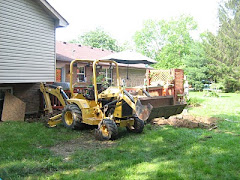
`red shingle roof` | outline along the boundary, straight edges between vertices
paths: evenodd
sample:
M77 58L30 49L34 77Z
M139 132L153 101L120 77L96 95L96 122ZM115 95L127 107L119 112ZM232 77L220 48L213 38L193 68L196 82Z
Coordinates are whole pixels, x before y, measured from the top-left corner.
M75 59L99 59L103 57L113 53L113 51L107 50L103 50L99 48L93 48L88 46L84 46L76 44L65 42L57 41L56 44L56 59L59 61L71 61Z
M104 57L113 53L114 53L114 51L108 50L104 50L99 48L95 48L88 46L84 46L77 44L59 41L56 41L56 60L59 61L66 61L70 62L75 59L100 59ZM130 64L129 66L126 64L118 63L119 67L127 67L127 66L131 68L141 68L146 69L146 68L145 64ZM148 68L152 69L151 67Z

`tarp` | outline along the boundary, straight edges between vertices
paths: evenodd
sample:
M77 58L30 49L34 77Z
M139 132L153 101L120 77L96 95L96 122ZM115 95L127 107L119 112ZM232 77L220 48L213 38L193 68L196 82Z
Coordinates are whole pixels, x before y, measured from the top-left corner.
M121 51L123 52L114 53L109 55L102 58L100 59L105 60L113 60L117 62L117 63L130 64L153 64L158 62L141 54L133 51Z

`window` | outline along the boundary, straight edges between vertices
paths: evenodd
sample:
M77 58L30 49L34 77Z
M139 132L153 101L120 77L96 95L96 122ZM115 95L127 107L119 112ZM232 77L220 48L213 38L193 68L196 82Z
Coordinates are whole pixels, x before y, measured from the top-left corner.
M77 70L77 81L80 82L85 82L85 67L78 67Z
M105 69L106 71L106 80L109 84L110 86L112 83L112 69Z
M99 71L99 75L103 76L100 78L103 78L102 84L103 83L107 82L109 85L112 85L112 69L109 69L107 68L105 69L106 68L102 69Z

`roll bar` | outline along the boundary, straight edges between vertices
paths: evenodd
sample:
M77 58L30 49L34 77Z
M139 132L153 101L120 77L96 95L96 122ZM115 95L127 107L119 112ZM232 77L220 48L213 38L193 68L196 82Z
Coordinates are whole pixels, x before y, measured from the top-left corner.
M90 60L81 59L77 59L73 60L70 64L70 88L71 96L73 96L74 87L73 86L73 64L79 62L86 62L93 63L93 76L94 92L96 105L98 102L98 93L97 89L96 72L97 72L96 69L96 64L100 62L107 63L114 63L116 67L117 86L120 87L120 83L119 72L118 65L115 61L111 60Z

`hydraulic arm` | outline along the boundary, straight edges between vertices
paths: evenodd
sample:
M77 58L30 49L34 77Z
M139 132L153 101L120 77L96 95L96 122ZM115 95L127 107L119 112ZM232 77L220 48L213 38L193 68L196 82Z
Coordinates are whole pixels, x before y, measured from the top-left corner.
M52 115L53 113L53 109L51 104L50 95L50 94L56 97L62 105L64 107L66 106L68 102L67 101L69 98L63 90L61 86L48 85L41 83L40 84L40 90L43 94L46 107L44 110L45 111L49 114ZM48 124L50 127L54 127L57 124L61 122L61 120L56 120L62 117L60 116L62 115L61 113L57 115L50 118L48 122Z

